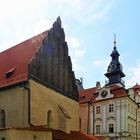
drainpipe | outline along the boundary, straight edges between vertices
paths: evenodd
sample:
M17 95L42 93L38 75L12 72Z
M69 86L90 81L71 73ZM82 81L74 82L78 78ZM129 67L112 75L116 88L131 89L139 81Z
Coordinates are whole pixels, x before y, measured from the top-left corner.
M32 124L31 121L31 109L30 96L30 88L26 86L24 85L26 84L23 84L23 88L27 90L28 94L28 124L31 126L36 126Z
M137 104L136 115L136 140L138 140L138 127L137 129L138 125L138 123L137 125L138 121L138 115L137 117L138 113L138 110L140 106L139 107L140 103L138 103L140 102L136 103Z
M90 116L90 103L88 101L88 112L87 123L88 123L87 126L87 133L89 133L89 128Z
M95 122L94 124L95 120L95 108L92 104L93 110L93 136L95 133L94 131L95 127Z

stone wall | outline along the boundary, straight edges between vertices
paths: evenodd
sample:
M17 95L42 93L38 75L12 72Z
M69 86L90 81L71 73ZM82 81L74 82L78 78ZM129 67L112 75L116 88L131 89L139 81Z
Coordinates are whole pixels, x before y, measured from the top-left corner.
M88 109L88 103L84 103L86 104L80 104L80 113L81 127L81 131L87 133L88 133L88 127L89 115L88 117L89 113L88 111L89 107Z
M26 90L25 90L20 86L13 86L12 88L8 88L0 91L0 110L4 110L5 111L5 115L6 119L5 118L6 123L6 127L21 127L28 126L28 94Z
M11 129L13 128L10 129L0 130L0 139L5 138L5 140L52 140L52 132L50 131L45 131L37 130L39 131L34 130L22 129Z
M47 123L48 118L47 114L49 110L52 112L51 124L51 128L58 129L66 132L70 132L71 130L75 131L79 131L79 104L78 102L63 95L53 90L46 86L44 86L39 83L32 80L30 80L30 85L29 83L30 91L30 97L31 123L34 125L45 125L49 127ZM60 110L60 105L63 108L61 109Z

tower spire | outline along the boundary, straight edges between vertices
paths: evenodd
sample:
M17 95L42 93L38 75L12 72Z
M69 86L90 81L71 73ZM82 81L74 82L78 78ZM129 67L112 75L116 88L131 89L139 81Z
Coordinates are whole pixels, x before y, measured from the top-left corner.
M116 34L114 32L114 42L113 40L114 45L114 49L116 49Z
M112 52L110 56L111 56L112 59L107 69L107 73L105 75L109 80L109 82L105 84L108 85L115 84L119 83L124 86L124 83L122 82L122 78L126 76L125 75L123 72L122 66L120 62L119 61L119 56L120 56L117 50L116 45L116 34L114 34L114 42L113 40L114 47Z

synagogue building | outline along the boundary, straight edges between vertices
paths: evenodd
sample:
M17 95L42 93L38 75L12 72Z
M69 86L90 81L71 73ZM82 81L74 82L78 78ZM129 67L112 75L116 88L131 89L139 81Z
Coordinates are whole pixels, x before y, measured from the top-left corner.
M79 109L78 92L77 88L75 84L75 76L72 67L71 59L68 53L68 46L65 40L65 34L61 24L60 16L54 23L52 28L23 42L16 45L0 53L0 67L1 65L0 74L0 140L61 140L59 139L68 140L96 140L96 138L83 133L79 131Z

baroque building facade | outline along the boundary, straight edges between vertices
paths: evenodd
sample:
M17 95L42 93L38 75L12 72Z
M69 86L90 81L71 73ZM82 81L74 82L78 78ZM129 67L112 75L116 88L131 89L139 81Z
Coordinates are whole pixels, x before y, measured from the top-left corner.
M114 41L114 46L113 50L111 54L111 61L107 69L107 73L105 75L108 79L108 81L106 81L105 86L101 87L100 82L97 82L95 87L83 90L79 92L80 111L81 121L81 131L97 136L103 136L107 137L112 140L118 140L116 139L123 140L140 140L140 111L139 107L140 103L140 85L136 84L134 87L127 89L126 90L124 82L122 78L125 77L121 63L119 61L119 54L116 47L116 41Z

